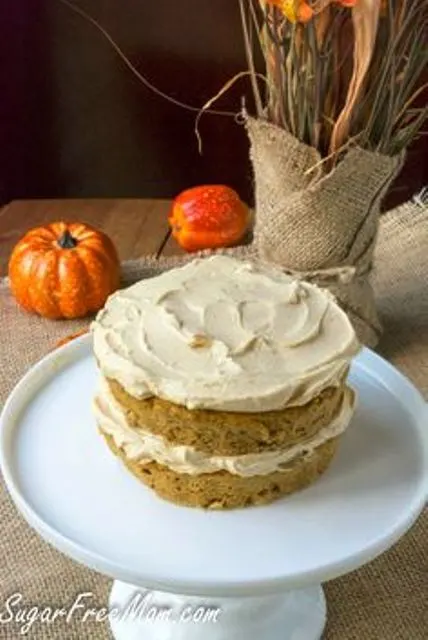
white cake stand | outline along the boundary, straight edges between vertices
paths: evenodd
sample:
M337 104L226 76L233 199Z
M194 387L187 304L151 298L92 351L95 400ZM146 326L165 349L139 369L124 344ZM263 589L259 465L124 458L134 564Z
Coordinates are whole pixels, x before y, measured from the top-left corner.
M389 548L407 531L423 508L428 492L428 408L414 387L390 365L366 349L353 365L351 380L360 397L357 413L330 470L313 487L268 506L225 512L208 512L178 507L160 499L124 469L99 436L91 412L91 400L96 388L97 374L89 336L83 336L46 357L25 375L9 398L1 417L0 450L3 474L13 500L30 525L52 545L75 560L114 578L110 601L110 624L116 640L319 640L326 621L326 607L321 583L356 569Z

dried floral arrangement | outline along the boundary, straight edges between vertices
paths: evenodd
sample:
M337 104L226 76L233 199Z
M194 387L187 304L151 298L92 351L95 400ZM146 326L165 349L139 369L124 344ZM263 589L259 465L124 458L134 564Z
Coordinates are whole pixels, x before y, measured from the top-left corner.
M428 86L423 84L423 75L427 68L428 56L427 30L428 24L428 0L239 0L246 51L258 117L280 126L301 141L317 149L323 157L335 157L339 151L353 142L363 148L393 156L405 149L419 132L428 114L428 107L416 108L415 102ZM266 87L257 80L255 57L260 46L266 65Z

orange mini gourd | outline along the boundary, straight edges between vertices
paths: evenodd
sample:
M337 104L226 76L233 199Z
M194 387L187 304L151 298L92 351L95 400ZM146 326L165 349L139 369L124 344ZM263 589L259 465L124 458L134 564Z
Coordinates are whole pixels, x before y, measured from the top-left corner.
M19 304L27 310L51 319L83 317L102 308L108 296L118 288L120 277L120 264L115 247L107 235L89 225L81 223L54 222L31 230L18 242L13 251L9 263L9 274L11 290Z
M240 199L237 193L229 187L224 185L204 185L185 190L174 199L169 219L173 236L184 250L191 252L206 249L213 249L230 246L239 242L246 232L249 221L249 213L248 208Z

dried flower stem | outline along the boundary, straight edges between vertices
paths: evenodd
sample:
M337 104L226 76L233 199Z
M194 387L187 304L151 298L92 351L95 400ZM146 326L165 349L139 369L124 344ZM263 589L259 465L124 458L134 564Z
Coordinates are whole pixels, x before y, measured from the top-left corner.
M305 0L313 12L313 18L308 23L290 22L277 0L246 0L253 25L260 30L259 43L265 58L268 83L263 112L265 117L289 131L303 142L317 148L323 157L335 160L351 140L366 148L388 154L400 153L417 134L428 115L427 109L414 109L415 102L426 90L421 80L428 63L428 48L425 35L428 27L428 0L387 0L386 5L380 0L359 0L351 10L341 7L338 0Z

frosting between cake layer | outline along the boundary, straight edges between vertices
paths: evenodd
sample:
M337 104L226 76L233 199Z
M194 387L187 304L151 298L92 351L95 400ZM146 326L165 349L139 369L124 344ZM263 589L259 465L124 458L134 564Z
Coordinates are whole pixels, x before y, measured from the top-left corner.
M94 402L94 410L98 426L100 430L113 437L115 444L123 449L128 458L143 463L155 462L168 467L178 473L196 475L224 470L234 475L246 477L271 474L277 471L287 472L287 465L300 455L309 456L323 443L342 434L348 425L354 412L355 394L350 388L346 388L341 408L331 424L320 430L316 436L310 440L282 450L236 456L210 456L190 446L177 446L173 445L160 436L129 426L124 412L112 394L106 381L102 379L99 393Z
M303 405L327 387L342 384L352 358L360 348L350 321L329 293L313 285L299 281L275 268L256 265L220 255L209 258L195 260L182 267L140 282L111 296L92 325L95 354L103 374L118 381L127 392L137 398L156 396L191 409L200 408L227 411L252 412L279 410L287 406Z

